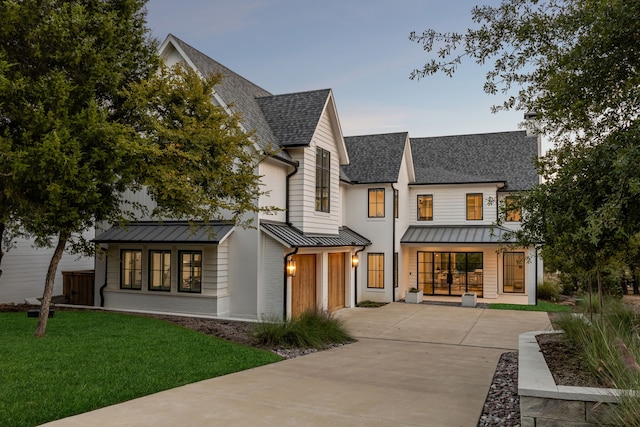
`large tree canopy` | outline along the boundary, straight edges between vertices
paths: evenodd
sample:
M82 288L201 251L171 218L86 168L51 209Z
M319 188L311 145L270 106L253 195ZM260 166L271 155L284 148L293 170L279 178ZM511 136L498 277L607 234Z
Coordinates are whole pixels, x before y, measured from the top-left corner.
M489 68L484 86L486 93L503 95L504 99L494 110L517 109L535 113L537 130L553 139L556 144L537 164L544 183L520 196L523 212L522 228L514 233L520 245L543 245L543 254L550 265L579 274L598 272L614 258L637 266L640 235L640 174L637 166L640 159L640 2L620 0L502 0L499 6L476 6L471 13L476 26L465 33L443 33L430 29L421 34L411 33L410 39L421 44L426 51L436 53L436 57L411 74L411 78L420 78L441 72L451 76L466 57Z
M103 221L112 222L129 220L136 207L126 205L123 195L126 190L148 190L157 203L156 216L209 220L221 218L240 219L243 213L258 209L253 202L259 195L259 178L254 174L257 159L251 150L250 136L240 131L237 117L228 115L210 102L216 77L200 80L195 73L179 68L174 70L158 69L157 45L150 37L145 22L144 0L8 0L0 2L0 171L0 224L15 228L33 237L38 245L56 246L47 275L36 335L44 335L56 270L65 247L87 252L91 247L82 238L82 232Z
M499 6L475 6L472 11L472 19L478 25L464 33L447 33L429 29L420 34L412 33L410 39L421 44L426 51L437 53L437 57L412 72L411 78L419 78L441 72L451 76L464 59L468 58L480 64L492 64L486 75L484 90L491 94L503 93L506 97L497 109L518 109L528 112L536 112L542 131L557 138L583 136L590 139L630 125L640 114L640 2L621 0L503 0Z

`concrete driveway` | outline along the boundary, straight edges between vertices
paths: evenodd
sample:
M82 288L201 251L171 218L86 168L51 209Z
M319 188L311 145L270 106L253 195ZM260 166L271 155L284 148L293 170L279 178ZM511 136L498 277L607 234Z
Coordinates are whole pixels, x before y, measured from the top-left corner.
M51 427L74 426L368 426L476 426L499 358L503 352L517 349L518 335L523 332L550 328L547 313L393 303L380 308L341 309L337 314L358 339L357 343L290 360L192 384L46 424Z

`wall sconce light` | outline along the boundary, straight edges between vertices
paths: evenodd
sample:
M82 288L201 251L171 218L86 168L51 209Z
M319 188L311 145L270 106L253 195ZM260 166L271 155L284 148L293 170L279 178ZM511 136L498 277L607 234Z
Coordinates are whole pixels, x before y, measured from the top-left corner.
M290 277L294 277L296 274L296 264L295 260L291 259L290 258L287 262L287 266L286 267L287 271L287 275Z
M357 255L352 255L351 261L352 265L352 267L357 267L359 262L359 259Z

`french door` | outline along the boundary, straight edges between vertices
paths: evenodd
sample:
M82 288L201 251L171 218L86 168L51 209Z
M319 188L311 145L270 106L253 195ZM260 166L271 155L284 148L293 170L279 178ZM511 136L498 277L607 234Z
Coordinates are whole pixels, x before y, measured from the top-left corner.
M478 297L482 297L483 291L483 252L428 252L418 251L418 287L427 295L459 296L466 292L476 292Z

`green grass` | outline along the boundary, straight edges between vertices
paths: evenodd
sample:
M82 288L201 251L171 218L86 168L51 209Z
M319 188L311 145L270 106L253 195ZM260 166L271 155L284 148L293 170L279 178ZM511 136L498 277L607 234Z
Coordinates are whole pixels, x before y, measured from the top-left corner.
M537 305L521 305L513 304L493 303L489 305L490 309L514 310L527 311L557 312L568 312L572 309L568 306L562 305L540 300Z
M48 322L46 338L33 337L37 319L27 317L26 313L0 313L0 426L32 426L190 383L278 361L281 357L268 352L232 343L153 318L114 313L71 311L59 311Z
M259 343L269 346L279 346L297 348L322 348L331 344L338 344L353 341L353 339L346 331L341 321L328 313L320 311L309 311L292 320L276 322L264 322L257 324L254 334Z

